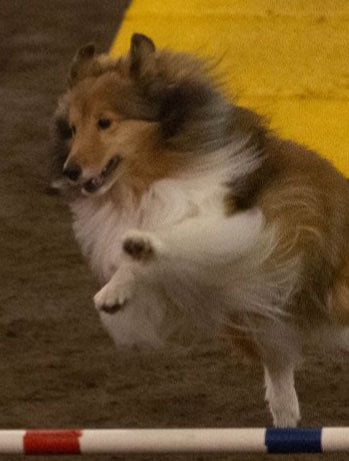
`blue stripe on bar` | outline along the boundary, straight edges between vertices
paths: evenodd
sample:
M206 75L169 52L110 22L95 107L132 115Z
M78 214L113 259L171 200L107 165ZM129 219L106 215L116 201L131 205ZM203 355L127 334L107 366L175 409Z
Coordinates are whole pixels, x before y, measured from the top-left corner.
M266 431L265 440L265 444L269 453L322 453L321 440L322 428L268 428Z

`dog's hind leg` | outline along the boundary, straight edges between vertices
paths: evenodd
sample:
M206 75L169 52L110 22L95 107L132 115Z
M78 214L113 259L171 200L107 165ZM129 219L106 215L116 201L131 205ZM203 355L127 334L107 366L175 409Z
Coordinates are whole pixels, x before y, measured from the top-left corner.
M295 369L301 358L301 340L295 329L282 322L273 322L272 327L269 331L269 337L265 336L262 347L262 354L264 366L264 372L266 391L265 398L268 403L273 419L274 426L279 427L295 427L300 419L300 412L297 394L295 389L294 376Z
M285 363L284 366L264 366L266 392L265 397L270 409L273 419L274 426L279 427L295 427L300 419L300 412L297 394L295 389L294 380L294 365L291 363Z

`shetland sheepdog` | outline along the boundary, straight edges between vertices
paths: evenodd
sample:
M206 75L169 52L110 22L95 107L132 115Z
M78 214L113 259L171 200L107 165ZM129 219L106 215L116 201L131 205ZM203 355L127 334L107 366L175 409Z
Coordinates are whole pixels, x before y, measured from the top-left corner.
M141 34L133 34L128 54L116 59L106 55L96 55L94 45L88 45L79 50L71 66L68 89L59 102L55 117L55 148L56 186L65 190L72 211L75 236L101 283L101 288L93 300L103 322L116 344L158 347L172 342L187 345L196 340L222 337L262 362L265 372L266 396L275 426L295 426L301 417L294 382L294 371L300 360L304 343L312 338L317 346L326 338L335 343L346 337L349 325L349 186L345 178L327 161L301 145L280 138L268 128L262 117L231 102L205 62L188 54L156 49L152 40Z

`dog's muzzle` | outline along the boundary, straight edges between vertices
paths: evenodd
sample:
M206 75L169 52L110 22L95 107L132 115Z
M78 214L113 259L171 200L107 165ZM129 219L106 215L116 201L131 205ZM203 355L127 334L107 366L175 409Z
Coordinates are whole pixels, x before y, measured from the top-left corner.
M106 165L98 176L93 177L87 181L83 185L83 190L88 193L91 194L97 191L103 185L104 185L107 180L111 175L117 168L122 160L122 157L119 155L115 155Z

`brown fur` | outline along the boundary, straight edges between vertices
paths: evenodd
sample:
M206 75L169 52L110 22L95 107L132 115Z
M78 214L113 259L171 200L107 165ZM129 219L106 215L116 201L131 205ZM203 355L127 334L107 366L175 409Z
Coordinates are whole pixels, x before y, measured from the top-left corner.
M287 251L280 258L289 258L298 253L302 255L303 266L302 270L303 288L297 298L298 305L293 307L295 311L309 312L308 321L313 324L322 313L334 321L338 316L338 310L342 311L340 318L349 324L349 299L344 303L333 305L338 298L337 281L349 276L349 187L344 178L326 161L316 154L296 144L272 138L266 144L268 159L274 172L274 180L270 182L267 188L261 192L256 204L261 206L268 220L277 222L281 233L280 252ZM331 297L333 302L329 304Z
M303 323L305 318L310 326L319 323L323 318L349 326L349 189L347 180L327 161L315 153L293 142L282 140L269 133L263 141L264 161L260 168L244 180L244 204L260 206L268 222L277 224L280 231L279 245L274 254L274 264L285 264L297 255L302 255L302 266L301 271L302 287L294 299L291 309ZM240 208L241 197L234 192L227 199L226 204L231 213Z

